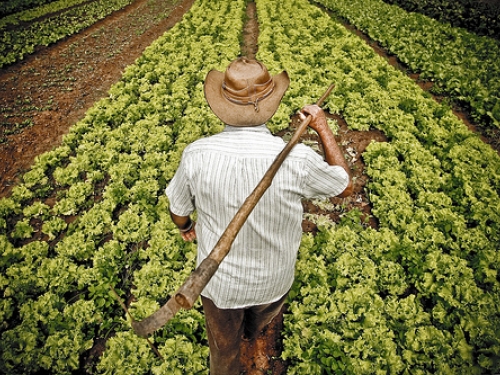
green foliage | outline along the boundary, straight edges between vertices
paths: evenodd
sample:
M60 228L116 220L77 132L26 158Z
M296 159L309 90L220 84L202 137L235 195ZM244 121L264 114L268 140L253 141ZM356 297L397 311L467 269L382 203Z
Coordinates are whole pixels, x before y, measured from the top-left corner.
M378 128L390 138L388 143L371 143L363 155L367 173L371 179L368 188L373 213L381 225L377 231L363 228L353 211L337 226L321 225L318 236L305 236L297 265L296 281L290 296L290 308L285 320L284 357L290 364L287 374L337 374L403 374L407 373L484 374L500 370L495 353L499 349L498 330L498 266L494 264L500 244L498 234L500 199L498 194L500 162L498 155L483 143L453 116L449 108L437 104L401 73L391 68L360 40L346 31L322 12L301 0L284 2L257 1L258 18L264 29L259 36L259 58L274 69L285 68L291 76L290 96L285 96L282 106L285 113L293 113L303 104L316 101L318 86L325 88L332 82L337 85L325 104L330 110L342 114L350 128L358 130ZM367 4L332 2L331 6L358 13L386 30L397 17L387 21L374 21L366 13L380 14ZM280 130L282 117L278 117L275 127ZM281 17L299 12L301 17ZM478 341L480 334L486 342Z
M27 219L23 219L25 220L19 221L17 222L15 226L14 230L11 234L12 239L26 239L31 237L34 230Z
M498 39L500 35L500 7L498 3L485 1L463 0L454 1L446 0L435 0L422 2L417 0L404 1L394 0L384 0L386 3L395 4L410 12L419 12L438 20L443 23L448 22L455 27L462 27L476 33Z
M167 200L164 189L176 170L184 147L195 139L221 130L222 125L210 111L203 95L203 78L211 68L221 69L239 54L239 37L245 13L245 1L196 2L180 23L146 49L142 57L125 71L121 81L111 88L109 97L98 102L65 138L62 146L38 157L31 170L23 176L23 184L15 188L11 197L0 200L0 243L2 250L0 264L0 291L3 322L0 326L2 358L0 372L12 374L49 373L70 373L76 371L92 346L94 339L116 333L108 342L108 351L90 371L94 373L179 373L208 374L208 348L200 305L188 312L181 312L169 326L158 332L154 342L167 360L161 363L144 340L129 331L129 323L123 319L124 313L109 288L113 286L124 300L134 294L136 300L129 309L139 319L156 311L174 289L181 285L195 265L196 249L194 244L184 244L169 217Z
M154 354L148 345L147 341L138 337L133 331L123 331L117 333L114 337L110 338L107 343L107 347L103 358L100 362L97 368L101 374L115 374L132 375L147 374L149 371L148 367L151 362L155 362Z
M60 233L64 230L65 230L67 226L66 222L62 219L58 217L55 217L47 221L45 221L42 227L42 232L48 235L49 239L50 240L54 240L58 235Z
M8 25L17 25L22 21L26 22L54 12L62 10L82 3L85 0L61 0L57 1L47 0L14 0L7 3L3 2L0 6L0 17L4 17L0 20L0 30ZM3 16L7 14L9 16Z
M258 56L274 73L287 69L292 83L270 125L274 131L288 126L290 116L302 106L314 102L332 82L337 85L324 106L343 115L352 130L378 129L387 135L389 142L371 144L362 155L370 181L366 188L380 226L377 230L363 226L358 210L346 213L338 226L323 221L316 236L304 234L285 321L283 358L287 360L289 374L486 374L500 371L500 290L499 286L500 210L500 157L456 119L447 106L436 104L401 73L393 69L360 40L318 8L303 0L283 1L256 1L260 27ZM157 331L151 339L166 361L158 359L145 340L134 335L127 318L109 288L113 286L138 321L157 310L185 280L195 266L196 244L183 242L169 217L165 188L176 171L184 147L194 140L220 131L222 127L203 98L203 79L211 68L222 70L238 53L246 1L196 1L181 22L152 44L111 89L108 97L96 103L65 137L62 146L40 156L10 197L0 200L0 354L0 372L12 374L75 373L97 338L108 338L106 352L89 372L105 374L208 374L208 348L200 304L175 316L169 325Z
M105 1L94 1L89 3L80 1L72 2L64 1L51 3L37 10L9 17L0 24L0 50L1 54L0 67L22 60L25 56L34 52L36 46L47 46L73 34L77 33L107 16L131 3L131 0L107 0ZM41 19L33 22L29 26L3 30L8 25L17 23L26 19L31 20L36 17Z
M0 17L4 17L6 15L21 11L21 10L36 6L40 6L51 1L52 0L14 0L6 2L2 2L0 6Z
M410 13L398 7L387 4L382 0L356 1L341 1L323 0L318 2L353 24L394 54L414 72L420 73L420 78L434 81L436 90L442 91L456 100L470 106L472 114L477 121L488 126L500 127L500 83L500 63L498 59L500 48L498 41L487 37L482 37L446 23L441 23L419 13ZM411 99L403 97L401 105L403 110L410 109ZM389 84L385 77L383 85ZM447 2L451 5L458 2ZM417 2L423 4L430 2Z
M12 329L3 332L0 346L2 357L0 369L3 373L20 374L52 369L53 373L67 373L79 368L79 355L93 346L93 328L102 318L100 312L96 310L92 301L77 301L70 305L55 293L47 292L38 299L28 301L20 308L21 324Z

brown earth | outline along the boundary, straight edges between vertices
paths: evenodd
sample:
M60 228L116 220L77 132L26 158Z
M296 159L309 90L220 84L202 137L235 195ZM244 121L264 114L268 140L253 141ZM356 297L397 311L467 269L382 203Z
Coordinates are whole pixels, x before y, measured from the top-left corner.
M48 47L38 48L36 53L17 63L0 70L0 161L0 197L7 196L22 175L33 163L35 157L58 146L71 125L75 124L95 102L106 96L110 87L119 80L125 67L132 64L152 42L176 24L193 4L194 0L136 0L130 5L79 33Z
M0 124L0 197L7 196L23 174L33 163L35 157L58 146L71 125L75 124L95 102L106 96L110 86L119 80L125 67L133 63L151 43L177 23L195 0L136 0L133 4L115 13L82 32L47 48L39 48L36 53L20 62L0 70L0 113L2 117ZM376 227L377 223L370 213L370 203L364 189L367 179L361 154L372 140L385 141L384 135L380 131L358 132L349 130L346 123L340 116L327 114L341 126L336 139L343 149L352 171L355 183L355 190L352 196L344 199L332 198L330 203L339 209L324 211L311 202L303 202L306 213L328 215L336 222L344 212L356 207L364 213L368 225ZM282 312L255 343L243 343L241 359L243 374L258 374L281 375L286 373L286 364L280 358L282 347L281 331L283 323ZM249 1L241 55L253 58L257 51L258 24L254 3ZM99 339L85 361L90 365L104 349L105 340ZM387 56L384 51L371 41L366 41L379 53L386 56L389 63L404 69L394 56ZM277 134L285 138L290 137L298 124L298 118L293 118L289 128ZM302 136L302 140L322 150L315 135L308 133ZM303 231L315 233L317 229L313 222L304 219ZM264 353L257 362L268 367L269 371L263 372L258 369L254 360L256 353ZM418 75L413 77L425 90L429 88L426 82L418 82ZM466 114L457 113L471 127ZM367 38L355 30L360 36Z

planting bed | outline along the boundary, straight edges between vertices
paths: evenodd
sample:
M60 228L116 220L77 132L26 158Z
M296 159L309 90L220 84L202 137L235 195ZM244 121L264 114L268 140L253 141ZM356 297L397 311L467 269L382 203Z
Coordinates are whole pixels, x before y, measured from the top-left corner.
M68 128L79 120L93 103L106 95L112 84L119 80L124 69L138 58L147 46L179 21L192 4L194 0L178 0L164 1L137 0L130 5L83 31L49 47L39 47L36 53L13 65L0 69L0 104L1 112L0 142L0 197L7 195L22 173L28 169L36 156L60 144L62 136L67 132Z
M36 156L57 146L70 126L80 119L88 108L99 99L107 95L107 91L120 77L125 67L133 63L148 45L176 23L190 7L194 0L174 0L166 2L155 0L139 0L83 31L52 46L38 48L37 52L20 62L0 69L0 105L2 117L0 123L0 197L7 196L24 171L28 169ZM253 6L249 6L249 18L242 53L254 58L257 47L258 25L251 20L255 13ZM365 39L380 54L387 57L389 63L404 70L408 69L395 56L389 55L360 31L347 24L346 26ZM456 114L474 130L466 112L457 109ZM418 75L413 73L413 77L424 90L429 90L433 83L418 81ZM485 141L498 149L498 140L485 137Z
M33 55L21 62L0 70L0 105L4 116L0 130L0 198L7 196L33 162L35 157L59 145L63 136L71 126L81 119L89 108L101 98L107 97L109 88L119 80L125 68L134 62L151 43L176 24L193 4L195 0L162 1L158 0L137 0L132 4L79 34L68 38L51 47L41 48ZM303 231L315 234L319 231L313 217L327 214L332 221L338 222L355 207L365 216L365 227L378 228L378 222L371 214L371 206L365 186L368 181L362 154L372 141L385 142L387 137L380 130L360 131L350 130L341 114L327 114L339 127L337 139L353 172L355 191L351 197L344 199L333 198L328 210L315 202L303 202L306 214L303 224ZM273 375L286 374L287 362L279 358L282 350L282 338L279 333L284 320L280 314L256 345L266 346ZM242 53L253 58L258 48L256 40L259 32L254 4L250 2L247 7L247 21L243 34ZM255 347L247 346L242 348L242 370L249 374L254 371L253 354ZM91 367L104 350L105 340L98 339L83 361ZM368 40L378 54L385 56L392 65L407 69L393 56L387 56L383 49ZM276 134L287 139L295 129L298 119L293 117L288 128L280 131ZM301 138L304 142L321 151L314 134L308 133ZM457 113L472 129L467 113ZM424 90L429 89L430 83L418 82Z
M1 168L0 181L0 197L7 195L22 175L31 165L36 156L57 146L70 126L79 120L95 101L107 95L107 90L119 79L125 67L133 63L150 43L175 24L192 5L193 0L171 1L166 3L162 1L139 0L84 31L52 46L40 48L36 53L23 61L2 69L0 73L0 83L3 94L0 99L4 112L12 116L2 120L0 151ZM349 132L340 116L332 116L343 124L337 141L351 152L350 164L355 166L356 188L354 197L346 200L336 199L331 200L344 207L333 219L338 221L338 215L348 210L352 206L359 206L369 216L369 204L363 192L366 177L363 173L362 161L359 156L372 139L383 140L381 132ZM258 27L254 4L250 3L247 10L248 21L245 26L242 54L255 58L257 47ZM266 332L266 336L259 339L259 345L266 345L270 358L277 358L280 353L280 330L283 315L279 315ZM242 349L243 367L250 371L253 365L253 347L247 346ZM104 342L100 339L89 353L88 363L104 349ZM285 372L284 364L277 360L271 360L275 375ZM310 202L303 202L306 212L321 214L322 210ZM284 137L291 136L299 119L294 118L289 129L279 132ZM316 225L304 219L303 231L316 232ZM303 140L316 144L316 137L311 134L303 136ZM29 120L30 126L18 125ZM158 19L158 14L164 14L164 18Z

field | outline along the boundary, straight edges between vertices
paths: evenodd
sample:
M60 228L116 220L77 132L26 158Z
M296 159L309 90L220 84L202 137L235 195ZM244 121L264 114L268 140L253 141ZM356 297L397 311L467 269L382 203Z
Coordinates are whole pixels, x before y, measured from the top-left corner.
M37 53L29 56L19 63L7 66L0 70L2 119L2 127L0 131L0 157L2 161L0 181L0 196L6 196L18 177L31 166L35 157L59 144L70 126L82 117L87 109L95 102L106 95L112 84L119 80L123 70L137 59L147 46L175 24L189 8L193 1L159 2L161 1L138 1L75 35L66 38L48 47L39 47Z
M208 351L200 306L182 313L151 338L159 356L146 341L134 335L126 316L109 287L115 288L135 318L140 320L158 309L193 270L196 247L182 242L168 216L163 191L175 171L183 148L195 139L219 132L222 126L210 112L201 93L204 76L212 67L221 70L238 54L255 55L275 73L286 68L293 82L269 128L287 140L297 125L296 110L316 100L331 82L337 85L324 106L354 175L356 188L351 198L304 202L303 240L297 265L297 277L285 310L258 343L268 347L272 374L500 374L500 255L500 166L498 133L500 122L498 42L409 13L377 1L222 1L178 1L140 0L124 6L98 22L1 68L0 76L2 116L0 210L1 372L8 374L207 374ZM243 347L242 371L253 374L252 347ZM322 152L314 133L306 133L301 141ZM393 25L384 29L383 13L390 14Z

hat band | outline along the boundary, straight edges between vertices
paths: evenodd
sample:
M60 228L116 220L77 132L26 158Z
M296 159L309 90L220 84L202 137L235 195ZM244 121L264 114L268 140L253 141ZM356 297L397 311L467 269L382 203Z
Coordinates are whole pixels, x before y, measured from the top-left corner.
M258 102L262 100L268 96L273 92L275 85L272 76L268 81L262 84L254 84L249 86L247 82L247 87L240 90L234 90L228 87L225 81L222 82L222 92L224 97L228 100L236 104L243 105L254 105L255 111L258 111ZM243 96L242 94L245 90L248 96Z

